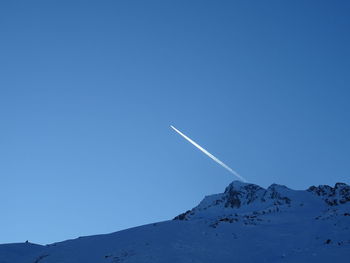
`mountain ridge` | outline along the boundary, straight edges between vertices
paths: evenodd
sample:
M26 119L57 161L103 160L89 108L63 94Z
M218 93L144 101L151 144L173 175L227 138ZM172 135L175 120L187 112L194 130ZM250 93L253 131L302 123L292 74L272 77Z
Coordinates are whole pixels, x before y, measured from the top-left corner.
M0 263L93 263L104 262L109 263L126 262L199 262L203 263L216 262L281 262L328 262L332 260L344 260L350 256L350 186L344 183L336 183L333 187L326 185L312 186L305 190L293 190L283 185L273 184L266 188L253 184L234 181L226 187L223 193L205 196L203 200L195 207L177 216L172 220L160 222L124 230L109 234L83 237L42 246L25 243L0 245Z

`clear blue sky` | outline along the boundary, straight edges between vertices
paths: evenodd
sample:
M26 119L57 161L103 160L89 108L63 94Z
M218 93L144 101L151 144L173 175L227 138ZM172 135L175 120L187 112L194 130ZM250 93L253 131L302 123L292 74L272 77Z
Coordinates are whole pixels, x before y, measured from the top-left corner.
M350 3L346 1L59 1L5 1L0 2L0 230L0 243L30 240L43 244L79 236L111 232L138 225L169 219L194 206L206 195L221 192L235 178L169 128L171 124L199 143L250 181L265 187L273 183L285 184L294 189L304 189L313 184L333 184L339 181L350 183Z

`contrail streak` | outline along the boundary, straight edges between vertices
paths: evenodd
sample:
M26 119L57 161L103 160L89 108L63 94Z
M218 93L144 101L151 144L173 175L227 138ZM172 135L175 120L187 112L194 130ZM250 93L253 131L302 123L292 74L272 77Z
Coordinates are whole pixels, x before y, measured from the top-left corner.
M246 180L231 168L224 163L198 144L192 140L184 134L171 125L170 127L174 130L184 138L192 144L209 157L216 162L233 174L240 180L244 182L248 182Z

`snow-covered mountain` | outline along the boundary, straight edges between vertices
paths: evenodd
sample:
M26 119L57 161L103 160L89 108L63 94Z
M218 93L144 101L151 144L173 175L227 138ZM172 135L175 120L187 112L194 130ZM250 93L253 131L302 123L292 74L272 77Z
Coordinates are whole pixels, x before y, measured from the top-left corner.
M0 245L0 263L121 263L194 262L202 263L259 262L350 262L350 186L343 183L338 183L333 187L325 185L317 187L313 186L304 191L291 190L285 186L274 184L265 189L257 185L234 181L225 189L224 193L207 196L202 200L198 206L176 217L172 220L129 229L110 234L84 237L43 246L28 243Z

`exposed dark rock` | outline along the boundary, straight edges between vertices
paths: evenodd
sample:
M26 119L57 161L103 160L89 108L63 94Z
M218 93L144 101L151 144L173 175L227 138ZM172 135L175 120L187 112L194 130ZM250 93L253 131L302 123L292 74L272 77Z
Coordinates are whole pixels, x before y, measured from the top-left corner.
M187 217L186 216L192 211L190 210L186 211L186 212L179 215L174 218L173 220L187 220Z
M225 207L229 207L234 208L234 207L239 208L241 206L241 202L240 197L241 199L242 193L239 191L232 190L228 192L228 194L227 199L225 203Z
M42 255L38 257L34 262L34 263L38 263L48 256L50 255Z
M327 185L321 185L317 187L315 186L311 186L307 191L315 194L318 196L322 197L326 203L330 206L336 206L342 204L344 204L350 201L350 186L344 183L336 183L334 187L334 188Z

